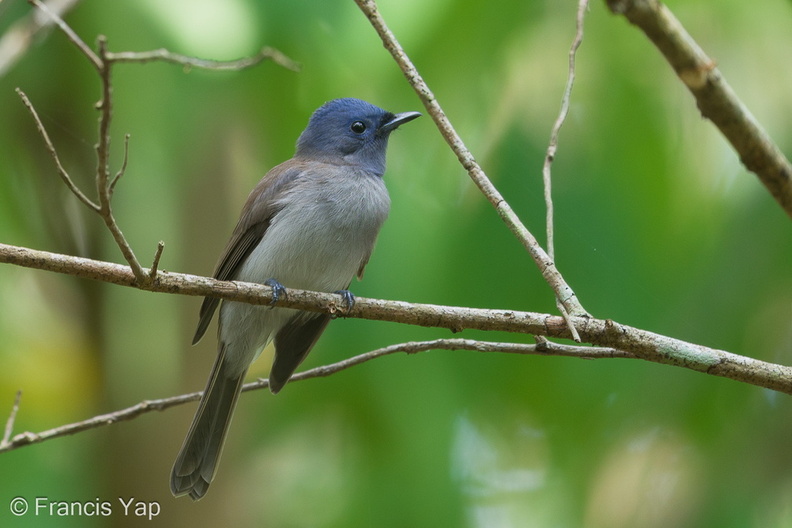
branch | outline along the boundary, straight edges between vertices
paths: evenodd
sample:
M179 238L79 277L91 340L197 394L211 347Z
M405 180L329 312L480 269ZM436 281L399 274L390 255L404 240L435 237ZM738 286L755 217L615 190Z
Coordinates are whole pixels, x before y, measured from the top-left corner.
M712 60L686 31L679 21L667 7L657 0L605 0L613 13L624 15L628 21L640 28L664 56L681 80L693 95L703 116L711 120L731 144L748 170L754 172L787 214L792 218L792 166L785 156L734 92Z
M193 67L210 70L231 71L236 71L253 67L264 61L269 60L285 68L296 72L300 70L300 65L275 48L264 47L254 56L228 61L221 61L201 59L174 53L164 49L142 52L128 52L108 53L106 58L113 62L144 63L156 61L168 62L181 65L187 68Z
M67 37L80 51L84 55L85 55L95 68L99 70L101 66L100 59L93 52L90 48L65 22L58 13L51 9L45 4L37 0L28 0L28 3L35 7L48 16L51 20Z
M632 357L631 355L613 349L570 346L551 343L540 345L488 342L460 339L440 339L432 341L412 342L392 345L375 350L332 364L318 367L292 375L290 383L318 377L325 377L377 358L401 352L411 354L435 349L440 350L464 350L532 355L570 356L590 359L605 358ZM194 392L168 398L153 400L145 400L130 407L77 422L36 433L24 432L11 437L14 418L19 407L19 392L6 428L6 434L0 445L0 453L52 439L133 419L141 415L154 411L162 411L172 407L199 400L203 392ZM257 390L268 387L268 379L260 379L243 385L242 392Z
M557 269L553 261L522 222L479 165L451 124L434 95L398 42L379 13L374 0L354 0L365 15L380 37L385 47L390 53L417 94L442 135L474 182L496 210L502 219L532 257L545 279L569 314L579 316L583 316L587 314L573 291Z
M29 15L9 27L0 38L0 76L2 76L12 68L28 50L39 33L53 25L52 19L47 16L42 16L36 11L32 11ZM51 0L48 4L49 9L61 16L75 7L79 0Z
M357 297L354 306L348 313L342 295L287 289L287 295L278 301L278 306L364 319L394 322L427 327L445 328L457 332L467 329L489 330L570 339L570 330L562 317L542 313L460 307L413 303ZM792 395L792 367L770 363L657 334L612 321L583 317L569 317L571 322L585 343L621 350L643 360L675 366L751 384ZM162 293L211 297L254 304L269 304L272 299L272 288L260 284L232 281L219 281L212 278L162 271L149 284L141 285L127 266L111 263L0 244L0 262L49 271Z

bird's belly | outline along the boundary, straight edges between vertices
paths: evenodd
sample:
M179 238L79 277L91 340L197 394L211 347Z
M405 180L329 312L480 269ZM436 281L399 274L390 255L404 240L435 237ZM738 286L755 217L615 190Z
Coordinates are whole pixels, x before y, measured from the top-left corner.
M346 188L340 183L335 183L332 193L319 189L315 196L305 190L298 200L283 208L273 219L262 240L241 266L236 279L260 283L272 277L287 287L320 291L333 291L346 288L372 250L379 230L388 213L389 201L383 182L378 178L366 181L367 185Z
M286 287L320 291L333 291L346 288L370 250L374 240L366 242L360 233L340 230L331 225L302 225L298 222L289 225L284 221L271 225L264 238L251 253L239 270L236 280L261 283L273 277Z

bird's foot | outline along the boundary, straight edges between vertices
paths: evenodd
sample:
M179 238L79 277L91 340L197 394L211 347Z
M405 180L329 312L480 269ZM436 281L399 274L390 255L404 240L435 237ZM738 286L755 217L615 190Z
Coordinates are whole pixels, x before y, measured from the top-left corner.
M269 286L272 290L272 299L269 304L272 306L276 305L280 299L281 296L286 297L286 289L280 282L273 278L265 280L264 285Z
M334 312L332 315L333 319L339 316L347 316L354 306L356 301L354 294L350 291L345 289L343 290L338 290L332 293L341 295L342 298L346 307L342 312Z

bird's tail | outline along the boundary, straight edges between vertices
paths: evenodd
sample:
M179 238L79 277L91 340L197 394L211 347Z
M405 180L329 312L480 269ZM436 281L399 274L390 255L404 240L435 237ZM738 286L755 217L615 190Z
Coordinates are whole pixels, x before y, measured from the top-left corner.
M194 500L202 498L206 493L215 474L233 412L247 371L242 372L236 377L229 377L227 364L224 360L225 356L223 344L213 367L212 372L189 431L174 464L171 475L170 486L173 495L177 497L187 494Z

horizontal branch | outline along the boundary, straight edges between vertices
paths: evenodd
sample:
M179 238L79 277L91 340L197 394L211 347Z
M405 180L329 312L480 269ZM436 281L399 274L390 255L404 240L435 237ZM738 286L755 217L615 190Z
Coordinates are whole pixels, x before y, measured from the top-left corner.
M229 70L236 71L253 67L264 61L269 60L287 69L294 71L299 71L300 67L297 63L278 50L270 47L264 47L256 55L235 60L223 61L197 58L172 52L166 49L160 49L142 52L115 52L106 54L106 59L113 62L142 63L157 61L168 62L185 66L211 70Z
M392 345L362 354L331 364L310 369L291 376L290 383L313 378L329 376L338 372L380 357L401 352L411 354L431 350L464 350L532 355L545 355L575 357L589 359L631 357L630 355L614 349L571 346L547 342L540 345L488 342L463 339L440 339L431 341L411 342ZM167 398L143 401L135 405L116 411L96 416L87 420L64 425L37 433L26 432L11 436L11 430L20 404L20 393L18 393L6 426L6 433L0 444L0 453L59 437L75 434L80 432L134 419L139 416L154 411L161 411L186 403L199 400L203 393L200 391ZM270 385L267 378L244 384L242 392L264 389Z
M288 289L287 295L279 300L278 306L351 317L449 329L456 332L466 329L498 331L570 339L571 335L563 317L547 314L509 310L497 310L412 303L358 297L353 308L347 312L341 295ZM570 320L585 343L626 351L640 359L684 368L751 384L792 395L792 368L755 359L691 343L621 324L613 321L571 316ZM253 304L268 304L272 299L271 288L260 284L232 281L220 281L211 278L164 271L160 271L154 280L144 285L139 284L128 266L0 244L0 262L49 271L161 293L218 297L222 299Z
M735 93L711 59L687 32L679 21L667 7L657 0L605 0L612 12L623 15L633 24L640 28L664 56L681 80L693 95L703 116L711 120L736 150L746 168L756 174L764 185L789 216L792 217L792 165Z

